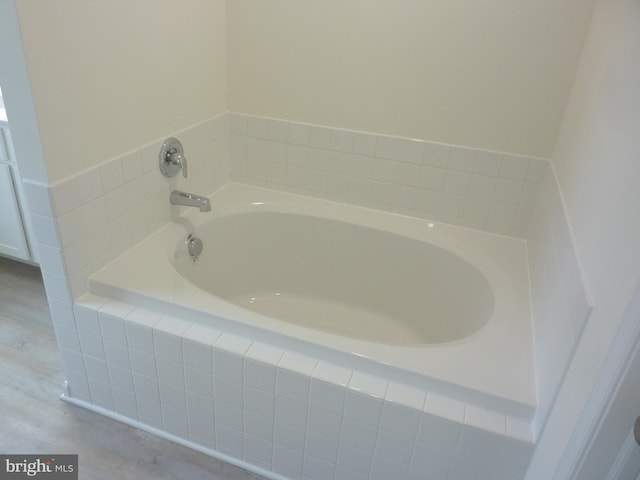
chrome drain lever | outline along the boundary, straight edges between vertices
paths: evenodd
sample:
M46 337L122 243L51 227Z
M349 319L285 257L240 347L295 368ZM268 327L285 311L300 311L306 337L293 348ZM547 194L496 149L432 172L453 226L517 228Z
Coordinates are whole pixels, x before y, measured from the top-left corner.
M203 251L203 244L202 240L196 237L191 234L189 234L187 238L187 246L189 255L193 258L194 263Z

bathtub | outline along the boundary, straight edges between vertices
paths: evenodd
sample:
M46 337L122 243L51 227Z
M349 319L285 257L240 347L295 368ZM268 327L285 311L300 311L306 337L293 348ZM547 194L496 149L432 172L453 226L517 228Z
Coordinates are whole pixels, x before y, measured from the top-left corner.
M533 378L533 358L528 279L524 242L512 238L349 205L230 182L211 196L212 212L182 209L183 215L90 277L90 293L256 340L381 377L527 421L534 415L536 400ZM202 239L204 248L197 259L187 253L187 235Z

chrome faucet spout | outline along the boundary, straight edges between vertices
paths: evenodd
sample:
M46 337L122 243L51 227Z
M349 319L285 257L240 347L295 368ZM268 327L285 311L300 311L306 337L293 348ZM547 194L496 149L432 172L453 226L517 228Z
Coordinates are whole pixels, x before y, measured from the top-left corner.
M171 192L170 199L170 203L174 205L180 205L198 207L201 212L206 212L211 210L210 202L208 198L193 194L176 190Z

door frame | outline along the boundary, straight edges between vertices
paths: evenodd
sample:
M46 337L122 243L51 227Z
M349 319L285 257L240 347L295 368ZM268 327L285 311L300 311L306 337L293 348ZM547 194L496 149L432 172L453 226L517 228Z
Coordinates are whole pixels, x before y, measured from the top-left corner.
M640 282L630 302L594 387L563 455L563 459L558 466L554 478L562 478L574 480L585 478L583 468L586 461L600 442L607 441L605 428L611 421L609 414L630 395L623 387L628 387L640 378ZM625 468L617 462L623 459L615 458L609 468L608 480L615 480L616 469ZM627 442L632 425L631 421L626 430L616 432L616 438L625 438ZM627 404L622 413L635 417L640 415L640 411L632 412ZM628 443L623 443L619 446L629 452L633 452Z

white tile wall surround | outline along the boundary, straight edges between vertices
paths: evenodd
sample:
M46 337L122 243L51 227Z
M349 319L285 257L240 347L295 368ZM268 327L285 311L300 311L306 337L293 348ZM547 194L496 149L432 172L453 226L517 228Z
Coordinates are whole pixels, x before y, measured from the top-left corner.
M230 130L231 180L366 206L519 237L526 237L537 199L539 188L548 168L548 161L543 159L442 144L273 119L235 113L229 113Z
M228 164L227 114L216 117L168 136L176 136L183 144L189 167L189 178L166 179L158 170L158 156L162 138L48 187L35 182L24 181L32 215L36 239L42 250L58 249L64 258L65 272L61 272L59 263L49 263L48 257L43 262L44 272L67 276L69 295L76 299L86 292L86 280L90 274L103 266L160 227L182 211L184 207L172 207L167 199L172 189L179 188L201 194L209 194L229 179Z
M568 220L555 174L552 170L540 186L540 196L527 240L531 287L533 332L536 351L536 383L538 391L538 406L536 410L535 426L538 434L543 427L557 391L591 311L591 305L571 233Z
M210 454L238 462L274 479L423 478L469 480L479 478L522 480L533 449L529 431L508 430L510 421L521 421L408 386L235 335L226 334L182 319L170 317L87 294L75 304L79 340L73 328L65 327L63 355L74 364L69 367L70 399L120 414L125 421L157 429Z

